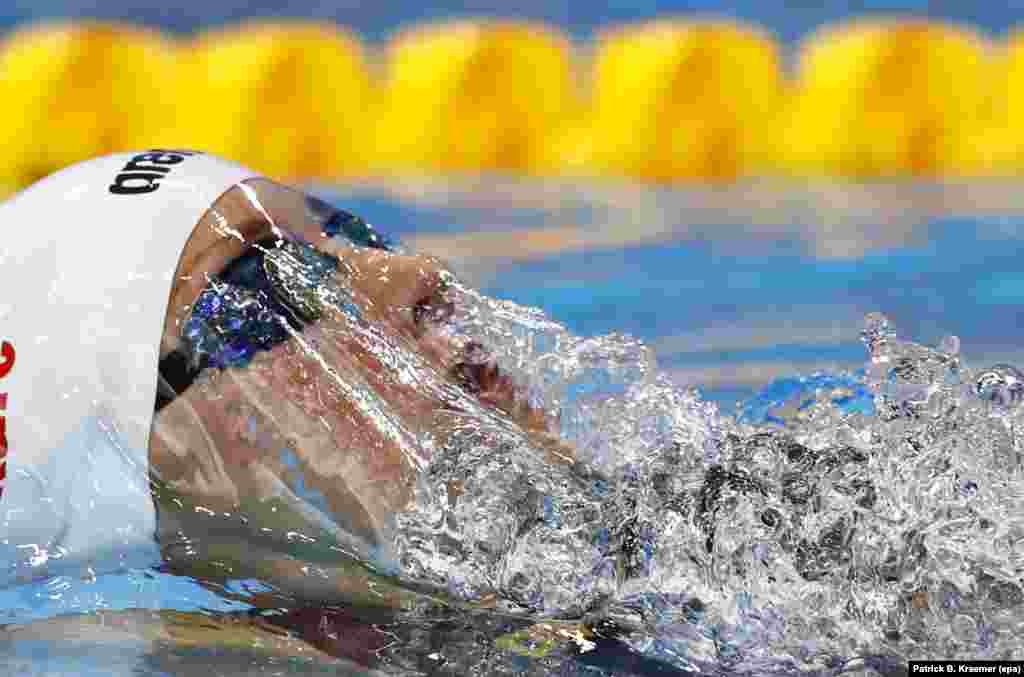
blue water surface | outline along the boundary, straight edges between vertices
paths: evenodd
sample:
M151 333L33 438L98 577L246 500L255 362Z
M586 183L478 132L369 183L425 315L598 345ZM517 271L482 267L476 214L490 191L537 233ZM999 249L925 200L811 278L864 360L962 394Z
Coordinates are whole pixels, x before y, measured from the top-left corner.
M1017 362L1024 356L1019 328L1024 327L1024 200L1018 206L1012 185L996 209L975 200L956 205L956 189L944 186L898 186L883 195L838 189L838 200L852 203L851 213L860 200L883 204L914 198L921 209L880 208L864 217L874 221L862 225L832 205L833 197L809 193L811 203L789 217L774 211L749 211L748 221L717 224L730 203L728 189L710 216L699 190L650 192L633 207L610 212L590 202L582 191L546 209L508 200L508 191L492 197L493 205L483 218L481 195L457 193L447 202L426 207L372 193L336 196L337 201L369 214L379 229L400 233L404 240L436 242L438 236L575 226L584 241L593 232L595 245L522 256L490 254L482 263L470 245L449 261L456 270L467 269L484 292L544 310L575 333L590 337L613 332L628 332L656 348L659 366L730 410L774 378L858 369L866 359L859 337L863 316L880 310L896 321L898 331L917 341L934 344L952 333L960 338L967 363ZM652 209L664 219L666 235L607 246L596 235L611 228L638 232ZM851 253L829 251L847 230L864 240ZM838 215L847 221L837 226L827 223ZM798 189L793 201L809 202Z
M953 0L824 0L817 2L787 2L783 0L740 0L730 3L719 0L610 0L601 4L574 0L524 0L512 6L498 0L442 0L431 3L392 0L370 3L354 3L347 0L181 0L171 6L139 0L112 0L102 3L89 0L12 0L0 12L0 23L7 25L44 18L99 17L144 22L175 31L189 31L253 17L300 17L332 20L349 25L371 39L382 39L406 24L468 16L518 17L548 22L582 39L611 24L639 21L672 14L721 16L761 24L787 42L794 42L823 24L855 16L872 15L912 15L971 24L983 30L1000 34L1019 20L1024 6L1018 1L970 3Z
M932 344L947 334L959 335L967 363L1024 363L1021 330L1024 325L1023 211L1007 199L998 214L982 209L904 216L901 224L864 224L862 246L842 256L822 243L835 234L804 211L784 227L766 230L756 212L746 220L712 224L706 210L690 210L688 201L654 193L612 216L580 194L554 205L531 199L529 185L517 200L496 199L493 193L464 191L428 203L387 190L323 191L324 196L371 221L378 228L413 244L483 230L510 232L573 225L582 241L609 225L638 233L651 212L644 200L676 200L658 212L670 214L671 227L656 239L576 246L525 255L514 252L445 252L454 268L489 294L540 308L585 337L620 331L638 336L656 349L659 366L680 383L698 388L705 396L749 423L778 424L782 404L808 405L818 392L835 392L833 402L847 411L871 414L873 403L863 383L864 349L858 337L863 315L881 310L894 319L901 334ZM0 591L0 623L46 619L69 613L138 608L209 612L247 611L246 594L264 589L259 581L235 581L222 591L193 579L167 574L152 566L88 580L56 577ZM146 671L133 664L116 673L116 649L79 663L80 674L106 664L113 674L199 674L174 670ZM656 674L657 665L639 665L627 654L606 649L605 674ZM21 644L26 666L54 666L41 659L46 645ZM602 667L582 661L579 674ZM74 660L57 665L61 670L76 669Z

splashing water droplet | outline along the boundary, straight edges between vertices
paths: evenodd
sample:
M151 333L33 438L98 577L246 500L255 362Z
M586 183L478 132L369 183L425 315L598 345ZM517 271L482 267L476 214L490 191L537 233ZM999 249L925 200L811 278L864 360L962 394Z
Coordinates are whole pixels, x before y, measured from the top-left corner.
M1024 398L1024 373L1011 365L1003 364L997 364L981 372L975 383L975 391L980 399L1004 407L1017 407Z
M876 312L866 315L864 323L864 327L861 333L861 340L866 345L872 362L884 361L888 355L886 350L895 339L895 332L889 320L884 314Z

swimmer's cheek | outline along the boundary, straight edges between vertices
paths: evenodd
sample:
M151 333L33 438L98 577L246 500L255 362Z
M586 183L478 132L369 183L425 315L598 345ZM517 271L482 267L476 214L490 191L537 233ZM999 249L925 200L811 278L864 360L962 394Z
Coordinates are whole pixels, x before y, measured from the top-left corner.
M226 471L218 449L187 397L178 397L162 410L153 425L149 450L150 466L157 480L183 494L196 498L215 509L230 509L238 503L239 497L238 487Z

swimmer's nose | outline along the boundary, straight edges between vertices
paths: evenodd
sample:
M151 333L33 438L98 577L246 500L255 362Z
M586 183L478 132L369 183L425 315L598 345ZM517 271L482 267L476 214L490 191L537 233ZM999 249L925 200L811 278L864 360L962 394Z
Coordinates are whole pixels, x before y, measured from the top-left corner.
M398 331L413 338L420 339L430 326L442 324L452 315L453 306L445 299L445 292L453 276L438 258L424 255L402 255L374 249L360 249L343 258L341 274L349 276L349 282L366 312L377 319L386 321Z
M357 301L370 319L387 324L395 331L416 342L418 349L453 380L484 403L502 410L529 429L548 430L551 425L543 411L533 408L526 396L499 367L484 345L451 334L447 323L455 313L454 298L449 292L455 278L439 258L423 255L403 255L375 249L361 248L342 253L340 275L347 275Z

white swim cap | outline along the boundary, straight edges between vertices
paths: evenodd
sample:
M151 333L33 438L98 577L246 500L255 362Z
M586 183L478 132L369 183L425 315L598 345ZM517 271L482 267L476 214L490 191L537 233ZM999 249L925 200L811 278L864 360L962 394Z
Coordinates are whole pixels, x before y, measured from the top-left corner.
M0 454L0 517L0 586L20 574L25 566L56 560L71 561L106 551L125 551L125 546L152 542L156 519L147 480L149 438L156 394L160 342L174 273L185 245L197 223L222 193L256 173L239 165L193 151L153 150L107 156L77 164L44 179L0 206L0 343Z

